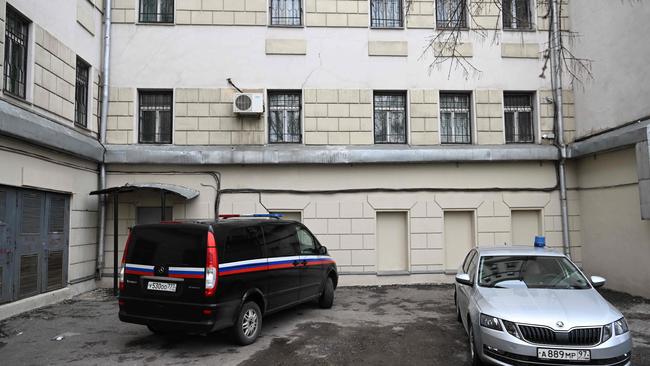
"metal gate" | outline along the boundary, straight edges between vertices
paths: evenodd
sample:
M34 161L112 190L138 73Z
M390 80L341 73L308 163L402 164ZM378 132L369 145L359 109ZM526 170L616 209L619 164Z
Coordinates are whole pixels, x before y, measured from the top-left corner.
M69 197L65 195L34 190L12 188L0 186L0 302L13 301L63 287L66 283L67 271L69 212Z

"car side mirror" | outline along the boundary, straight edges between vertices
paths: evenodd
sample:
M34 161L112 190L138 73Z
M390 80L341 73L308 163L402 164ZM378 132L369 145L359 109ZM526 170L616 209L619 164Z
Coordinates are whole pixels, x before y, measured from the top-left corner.
M318 250L319 254L322 255L327 255L327 248L324 246L320 246Z
M594 288L598 288L601 287L606 284L606 279L602 277L598 276L591 276L590 279L591 283Z
M469 274L465 273L458 273L455 278L457 283L464 285L471 286L473 286L473 283L471 279Z

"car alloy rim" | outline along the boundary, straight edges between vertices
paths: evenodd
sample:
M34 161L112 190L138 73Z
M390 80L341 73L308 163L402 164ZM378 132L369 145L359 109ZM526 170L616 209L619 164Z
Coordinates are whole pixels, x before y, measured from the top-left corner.
M245 336L250 338L255 332L257 328L258 322L258 316L256 312L252 309L248 309L243 317L242 325L242 329Z

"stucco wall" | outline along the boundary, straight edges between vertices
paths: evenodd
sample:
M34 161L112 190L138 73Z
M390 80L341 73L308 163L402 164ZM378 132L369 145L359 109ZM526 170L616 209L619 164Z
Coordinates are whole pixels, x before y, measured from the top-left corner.
M641 219L638 180L635 162L635 152L632 147L621 151L599 154L581 159L577 162L577 171L580 190L579 195L583 241L583 264L587 273L605 276L608 281L607 286L617 290L650 298L650 273L647 269L650 262L650 221Z
M575 0L571 0L570 4L573 29L581 35L573 44L573 51L577 56L593 60L592 69L593 79L585 81L584 88L576 88L576 116L578 120L577 135L584 136L650 115L650 104L647 97L650 93L650 65L647 61L650 57L650 47L647 47L647 36L650 32L650 2L644 1Z
M242 194L221 196L220 213L245 213L266 212L262 204L272 211L300 211L304 222L328 248L337 261L342 272L374 274L376 270L376 211L407 211L409 218L409 269L413 274L422 273L435 274L445 272L444 221L444 211L468 210L474 213L476 222L474 234L480 246L495 246L512 244L511 211L521 209L536 209L542 212L542 228L549 246L561 250L560 208L557 192L499 192L482 191L470 193L436 192L406 193L344 193L331 195L313 194L300 195L288 194ZM321 189L436 187L456 188L505 187L552 187L555 183L555 172L552 164L530 163L474 164L446 164L326 167L302 166L267 167L205 167L194 169L183 167L138 167L114 166L109 169L108 185L117 185L129 182L158 181L184 185L201 191L199 197L189 202L172 200L174 219L193 218L208 218L213 216L214 191L206 185L214 185L213 179L205 174L171 174L172 171L188 171L209 170L222 172L222 188ZM124 245L128 227L135 224L136 206L158 206L160 202L159 194L123 195L120 207L120 248ZM579 221L580 212L575 195L571 195L569 202L573 258L581 263L581 239ZM170 174L128 174L132 169L170 172ZM407 275L393 279L396 284L410 281ZM107 259L112 257L112 244L106 247ZM108 232L107 243L112 243L112 234ZM105 271L111 273L110 260Z

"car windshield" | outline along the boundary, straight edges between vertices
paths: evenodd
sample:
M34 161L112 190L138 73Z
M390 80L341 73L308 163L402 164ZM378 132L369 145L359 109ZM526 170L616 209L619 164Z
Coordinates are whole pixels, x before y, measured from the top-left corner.
M588 281L566 257L546 256L485 256L481 258L479 277L479 286L485 287L502 288L532 288L555 289L586 289L590 288Z

